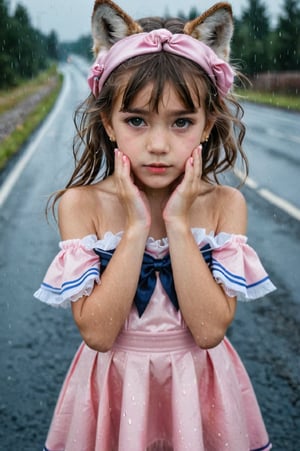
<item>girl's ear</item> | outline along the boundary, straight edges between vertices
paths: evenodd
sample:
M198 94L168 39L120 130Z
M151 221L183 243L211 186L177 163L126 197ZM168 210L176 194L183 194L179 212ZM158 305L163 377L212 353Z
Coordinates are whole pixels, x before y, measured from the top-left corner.
M110 0L96 0L92 16L92 26L93 48L94 55L97 56L101 49L108 49L115 43L121 39L132 34L141 32L143 31L140 25L129 16L117 5Z
M201 142L203 142L208 141L210 134L213 128L215 123L215 119L209 119L211 120L207 121L204 129L202 133Z
M184 33L188 34L209 46L221 58L226 61L228 61L230 56L230 43L233 32L233 23L232 10L230 4L222 2L215 5L198 17L186 23L184 27Z
M101 114L101 121L106 132L110 140L111 141L115 141L115 136L113 128L110 122L105 116Z

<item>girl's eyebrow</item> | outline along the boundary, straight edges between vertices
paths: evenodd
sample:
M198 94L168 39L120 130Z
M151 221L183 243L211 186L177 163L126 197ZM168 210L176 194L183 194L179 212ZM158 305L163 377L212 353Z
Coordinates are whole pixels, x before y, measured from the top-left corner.
M198 109L194 108L193 110L189 109L171 110L168 111L168 115L173 117L174 116L183 116L187 115L196 114ZM120 110L123 112L140 115L148 115L152 112L148 109L137 108L133 108L129 107L130 108Z

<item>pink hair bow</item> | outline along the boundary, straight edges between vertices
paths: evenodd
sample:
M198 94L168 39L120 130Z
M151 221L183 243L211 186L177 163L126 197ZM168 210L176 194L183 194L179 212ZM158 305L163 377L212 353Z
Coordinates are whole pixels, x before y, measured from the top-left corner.
M178 55L188 59L198 64L208 75L216 87L220 95L225 96L231 88L234 78L234 73L229 64L217 56L212 49L202 42L186 34L173 34L169 31L165 29L160 29L145 33L139 33L124 38L116 43L107 51L100 52L94 65L92 66L88 80L89 85L95 97L99 95L103 85L113 70L128 59L139 55L157 53L163 51Z

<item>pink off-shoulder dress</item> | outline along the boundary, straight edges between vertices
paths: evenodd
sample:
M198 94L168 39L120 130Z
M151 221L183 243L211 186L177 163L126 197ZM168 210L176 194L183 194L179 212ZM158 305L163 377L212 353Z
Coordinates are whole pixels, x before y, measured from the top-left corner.
M55 451L172 451L254 451L271 450L271 445L251 383L240 359L227 338L214 348L205 350L196 346L179 310L171 299L159 273L159 266L154 266L155 284L148 303L140 309L135 302L121 332L110 352L101 353L91 349L84 343L79 347L64 382L55 410L44 450ZM65 306L92 292L95 283L101 283L101 255L114 251L123 234L106 233L103 239L99 241L94 234L81 239L60 242L60 251L51 264L40 288L35 294L38 299L54 306ZM245 236L222 233L217 235L207 234L204 229L192 229L194 238L207 262L216 281L222 285L228 294L239 298L252 299L262 296L275 289L255 252L248 244ZM168 255L168 239L154 240L149 237L144 254L155 260L157 264Z

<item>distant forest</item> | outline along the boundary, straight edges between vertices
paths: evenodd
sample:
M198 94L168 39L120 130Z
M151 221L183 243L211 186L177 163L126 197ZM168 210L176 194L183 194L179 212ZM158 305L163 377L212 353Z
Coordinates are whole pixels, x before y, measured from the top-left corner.
M234 17L235 31L232 46L231 59L243 72L250 76L266 72L299 71L300 49L300 0L284 0L281 10L275 25L271 23L271 18L263 0L249 0L240 17ZM23 79L35 77L42 70L46 68L55 60L66 59L70 53L77 53L91 60L92 56L91 52L92 44L90 35L83 36L73 42L59 42L57 35L53 30L48 36L32 26L30 17L26 8L19 3L12 14L7 0L0 0L0 88L15 86ZM195 7L186 14L179 11L178 16L189 21L202 13Z

